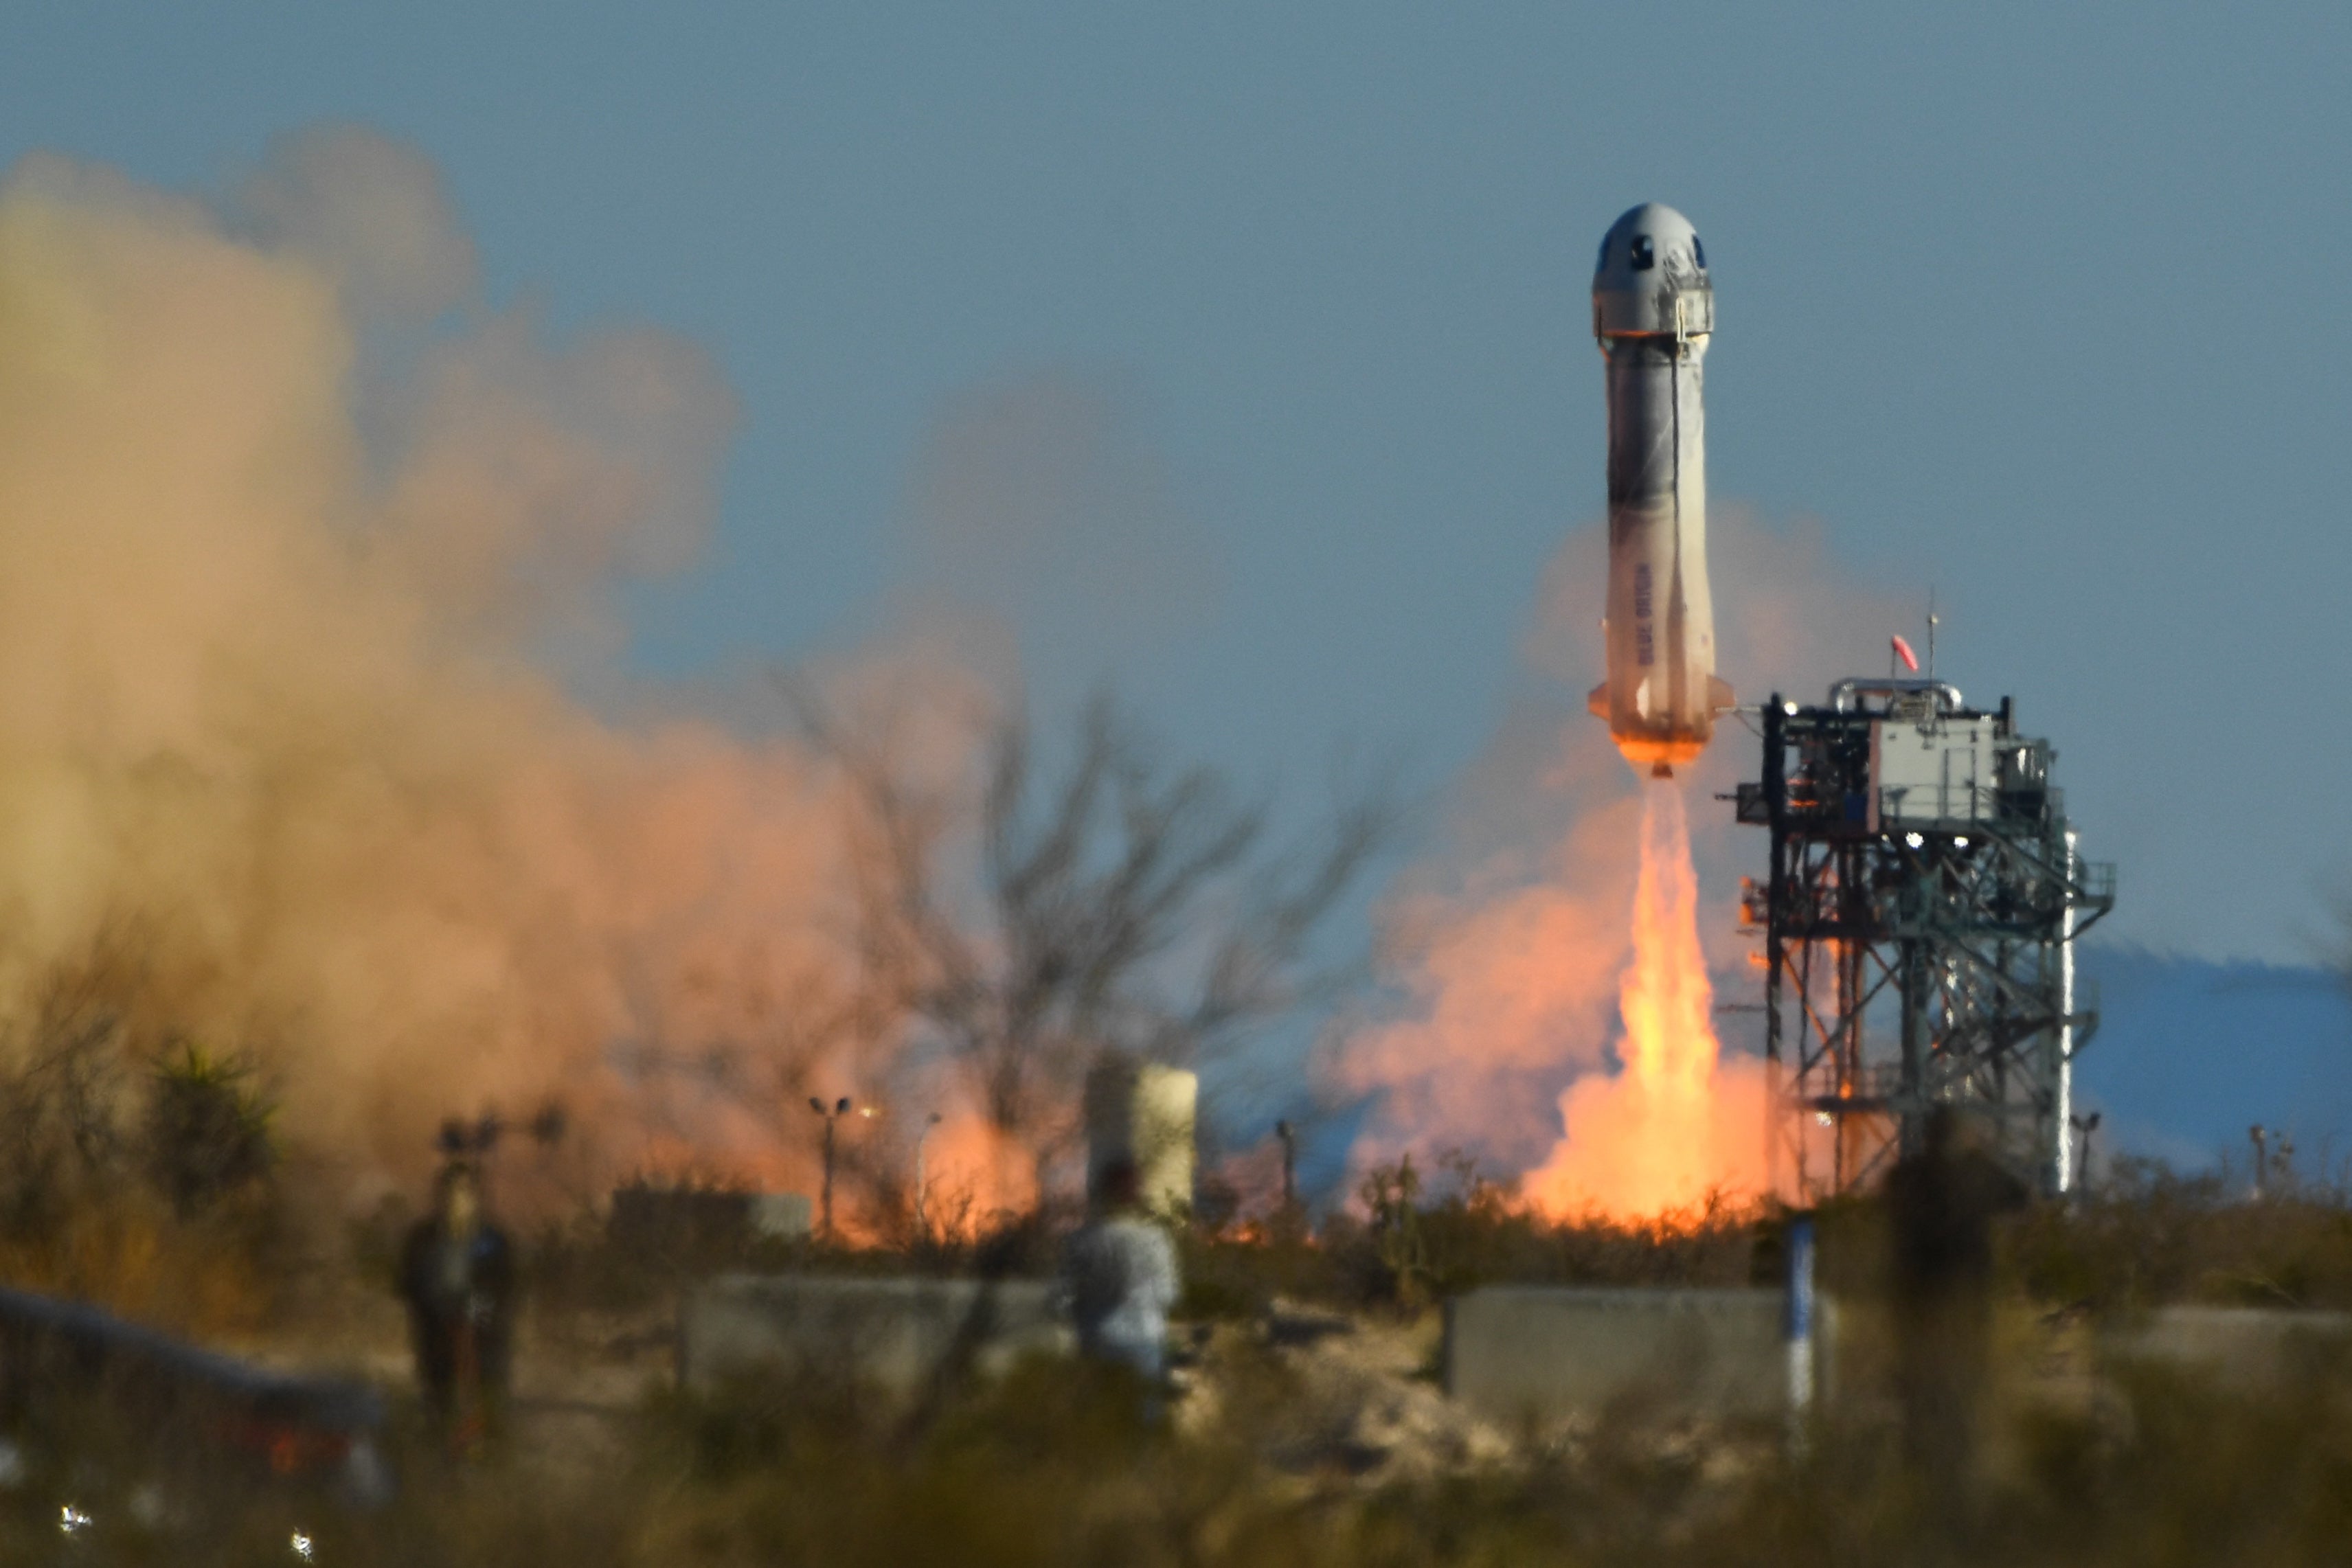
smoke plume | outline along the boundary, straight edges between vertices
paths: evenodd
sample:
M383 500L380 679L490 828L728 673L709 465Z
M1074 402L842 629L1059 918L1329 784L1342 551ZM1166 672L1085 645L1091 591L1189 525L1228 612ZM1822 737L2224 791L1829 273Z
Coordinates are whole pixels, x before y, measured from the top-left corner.
M609 717L567 695L615 645L614 586L692 558L732 409L704 356L660 332L609 329L551 349L528 318L493 313L475 293L472 251L424 162L364 132L340 129L289 141L234 203L210 207L52 156L28 159L0 182L0 1018L16 1039L42 976L110 945L139 976L122 1003L149 1031L187 1031L264 1059L284 1090L289 1126L374 1170L414 1168L439 1117L563 1096L624 1165L687 1138L707 1159L789 1162L805 1140L777 1140L774 1111L806 1077L850 1089L887 1041L811 1036L844 983L831 788L801 750L685 716Z

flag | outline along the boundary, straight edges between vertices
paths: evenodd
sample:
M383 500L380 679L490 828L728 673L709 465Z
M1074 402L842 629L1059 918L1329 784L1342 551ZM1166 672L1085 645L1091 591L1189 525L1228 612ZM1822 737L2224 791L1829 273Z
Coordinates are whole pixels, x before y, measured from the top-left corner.
M1916 673L1919 668L1919 662L1912 648L1901 635L1895 635L1891 640L1894 653L1907 669Z

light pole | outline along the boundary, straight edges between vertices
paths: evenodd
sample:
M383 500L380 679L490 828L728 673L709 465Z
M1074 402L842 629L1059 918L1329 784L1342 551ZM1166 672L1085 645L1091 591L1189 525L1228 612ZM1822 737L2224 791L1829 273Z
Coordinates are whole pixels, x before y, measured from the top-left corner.
M852 1100L843 1095L830 1109L822 1099L812 1096L809 1102L811 1109L824 1120L823 1161L820 1217L820 1236L830 1241L834 1235L833 1205L836 1125L838 1119L852 1110Z
M1277 1121L1275 1130L1282 1146L1281 1187L1282 1210L1286 1216L1296 1206L1296 1172L1297 1141L1295 1130L1286 1119Z
M931 1132L942 1123L941 1113L934 1112L929 1114L922 1129L919 1134L915 1149L915 1218L919 1234L928 1239L926 1151L925 1145Z
M2075 1190L2087 1195L2088 1166L2090 1163L2092 1136L2101 1124L2103 1113L2095 1112L2086 1116L2070 1116L2071 1124L2080 1134Z

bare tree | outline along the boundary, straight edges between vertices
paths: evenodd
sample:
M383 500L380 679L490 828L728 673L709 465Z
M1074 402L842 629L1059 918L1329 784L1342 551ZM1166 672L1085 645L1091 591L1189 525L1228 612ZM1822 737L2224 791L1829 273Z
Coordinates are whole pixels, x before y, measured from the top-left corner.
M915 785L884 734L845 723L803 692L793 693L804 723L849 781L859 953L872 993L929 1034L965 1076L990 1121L1043 1166L1066 1146L1074 1128L1077 1085L1090 1061L1106 1050L1203 1066L1227 1058L1267 1025L1335 992L1355 966L1317 963L1316 937L1397 822L1393 794L1384 781L1338 792L1329 813L1300 842L1278 842L1265 802L1243 799L1210 767L1163 769L1108 697L1083 708L1066 758L1044 766L1031 724L1017 707L993 725L986 741L984 775L958 788ZM960 833L977 860L975 886L955 885L948 869Z
M22 1017L11 1019L0 1040L0 1228L16 1233L52 1225L91 1181L113 1179L129 1145L129 1091L134 1080L129 1014L145 977L123 930L109 927L79 961L57 964L42 975Z

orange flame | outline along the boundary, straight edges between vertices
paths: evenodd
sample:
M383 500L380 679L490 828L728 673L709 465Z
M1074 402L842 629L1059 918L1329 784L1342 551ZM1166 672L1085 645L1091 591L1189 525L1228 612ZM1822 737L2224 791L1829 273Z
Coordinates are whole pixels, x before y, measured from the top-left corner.
M972 1240L1010 1218L1035 1208L1039 1197L1034 1153L977 1113L953 1113L929 1133L925 1145L921 1220L926 1228L942 1239Z
M1622 1071L1613 1076L1590 1075L1572 1083L1559 1101L1565 1133L1544 1164L1524 1178L1527 1200L1550 1217L1566 1218L1599 1211L1621 1218L1655 1217L1696 1207L1713 1196L1752 1196L1766 1186L1763 1090L1760 1073L1745 1059L1722 1061L1712 1019L1712 989L1696 923L1697 893L1683 796L1673 780L1646 783L1633 921L1633 957L1621 986Z

